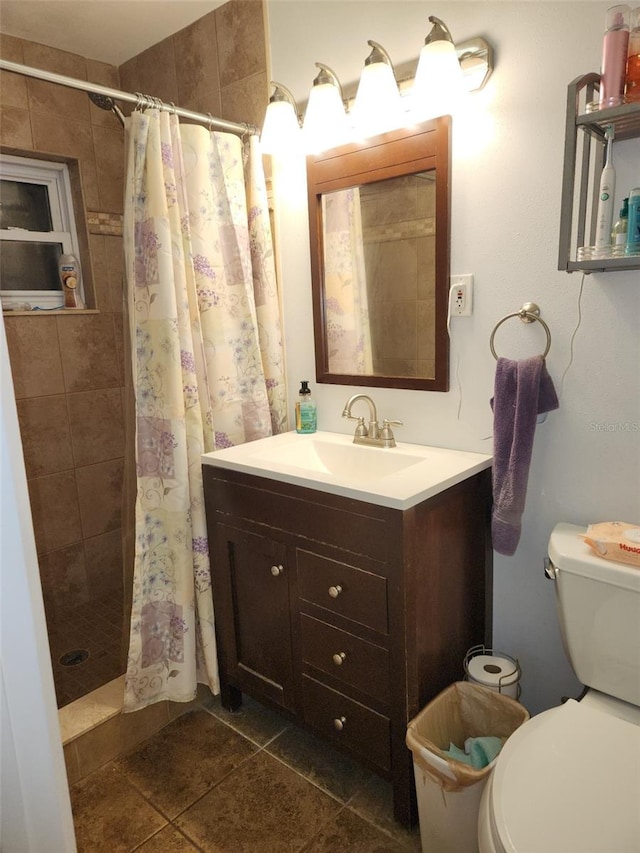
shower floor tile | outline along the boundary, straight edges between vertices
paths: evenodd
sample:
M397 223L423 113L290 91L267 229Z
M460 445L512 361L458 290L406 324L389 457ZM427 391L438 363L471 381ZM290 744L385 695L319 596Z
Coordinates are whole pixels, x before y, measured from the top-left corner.
M232 714L222 709L218 698L204 700L196 710L186 713L120 759L107 765L74 785L71 790L79 853L194 853L343 853L419 853L420 840L417 828L410 832L393 821L391 786L281 716L246 697L240 712Z
M58 608L47 613L48 632L58 708L63 707L124 673L126 665L123 637L124 616L121 592L115 591L107 596L71 607ZM60 661L63 655L73 650L86 650L90 656L81 663L65 667Z

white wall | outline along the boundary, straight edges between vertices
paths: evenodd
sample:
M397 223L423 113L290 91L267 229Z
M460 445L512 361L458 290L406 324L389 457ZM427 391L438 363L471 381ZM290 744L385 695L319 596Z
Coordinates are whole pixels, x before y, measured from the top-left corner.
M561 397L561 406L537 430L520 545L514 557L495 558L494 645L519 658L523 672L523 700L533 713L558 703L561 695L575 695L580 688L565 658L556 621L552 583L544 579L542 566L550 531L559 520L583 524L604 520L640 521L640 335L640 272L618 272L585 277L581 303L582 320L574 341L573 364L560 382L570 360L570 340L577 322L581 275L556 271L567 85L578 75L599 70L604 16L610 2L407 2L387 0L351 2L268 0L272 78L287 85L299 101L305 101L315 73L314 61L328 62L345 84L358 79L370 37L383 45L397 64L417 57L433 14L445 20L457 42L482 34L494 45L496 68L487 88L475 97L476 114L468 130L453 127L451 272L475 274L474 316L451 321L451 391L445 394L386 389L372 390L381 415L405 421L397 437L410 442L491 452L492 415L489 407L495 367L488 340L496 322L528 301L537 302L553 334L547 365ZM289 160L285 172L275 176L290 400L294 400L300 379L315 378L305 172L303 163ZM515 359L543 350L544 332L512 319L496 335L496 350ZM316 385L320 428L348 433L350 426L340 418L344 402L355 389L340 386ZM640 182L640 141L632 140L616 147L619 195ZM614 426L627 423L629 432Z

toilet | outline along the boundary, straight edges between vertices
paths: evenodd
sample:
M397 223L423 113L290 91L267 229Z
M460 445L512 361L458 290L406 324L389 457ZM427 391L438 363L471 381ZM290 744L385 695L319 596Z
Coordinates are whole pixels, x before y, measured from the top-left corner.
M556 606L565 650L579 680L589 689L579 701L570 698L563 704L533 717L511 735L501 752L482 795L478 824L479 853L638 853L640 849L640 569L596 557L581 536L586 529L565 523L556 525L550 537L547 575L555 580Z

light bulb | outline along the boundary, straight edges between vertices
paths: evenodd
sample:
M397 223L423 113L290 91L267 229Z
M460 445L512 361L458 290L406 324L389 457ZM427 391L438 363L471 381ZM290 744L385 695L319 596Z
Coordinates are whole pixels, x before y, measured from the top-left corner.
M383 48L375 42L369 41L373 49L366 61L360 79L353 109L354 128L356 133L365 137L385 132L399 127L403 122L403 112L400 95L390 60Z
M326 66L316 62L321 71L314 81L308 102L303 125L303 130L305 149L310 153L317 153L342 144L348 140L348 128L340 84L335 74Z
M260 142L262 153L267 154L275 154L283 152L297 145L299 137L299 126L293 97L287 89L280 84L272 83L276 90L270 99L266 112Z
M452 114L458 110L466 92L463 73L451 35L444 23L435 17L429 17L434 27L426 39L420 55L411 97L411 107L413 116L421 120L447 114Z

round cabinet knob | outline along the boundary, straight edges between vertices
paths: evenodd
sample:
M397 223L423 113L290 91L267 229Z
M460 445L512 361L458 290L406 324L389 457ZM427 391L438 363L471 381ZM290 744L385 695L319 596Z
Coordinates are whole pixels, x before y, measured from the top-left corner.
M342 588L339 584L334 586L330 586L328 591L330 596L331 597L335 599L343 592Z
M339 652L332 656L333 663L337 666L341 666L345 660L347 656L345 652Z
M334 726L337 731L342 731L346 723L346 717L342 716L338 718L335 718L333 722Z
M281 565L273 565L270 570L272 575L276 577L282 574L284 570L283 566Z

